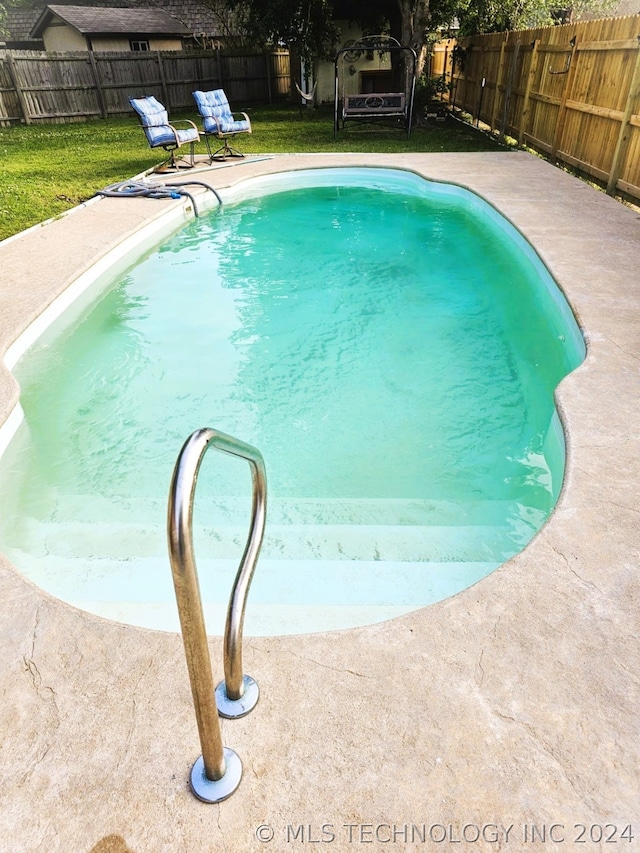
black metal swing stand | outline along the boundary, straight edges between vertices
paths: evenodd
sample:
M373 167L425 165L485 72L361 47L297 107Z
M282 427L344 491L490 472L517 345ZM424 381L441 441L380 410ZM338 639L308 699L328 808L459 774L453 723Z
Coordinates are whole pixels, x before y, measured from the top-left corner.
M365 36L351 44L343 47L337 52L334 63L335 81L334 126L334 139L337 139L340 128L344 129L347 123L369 124L376 123L380 126L392 129L404 129L408 138L411 131L416 79L417 56L415 50L409 46L403 46L392 37L386 36ZM388 92L345 92L345 67L348 63L349 74L354 77L358 73L355 66L362 57L371 58L376 52L402 56L405 61L405 82L404 91Z

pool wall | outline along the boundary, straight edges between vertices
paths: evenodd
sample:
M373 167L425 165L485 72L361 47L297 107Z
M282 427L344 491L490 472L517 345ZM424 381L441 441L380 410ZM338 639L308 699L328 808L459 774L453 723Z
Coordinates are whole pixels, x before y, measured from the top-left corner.
M64 329L70 325L99 297L100 293L111 286L114 278L148 250L192 218L191 204L159 212L151 221L144 223L132 233L106 251L97 261L68 282L66 286L54 296L41 313L37 314L5 350L3 357L4 366L11 371L25 352L38 340L54 330L59 323ZM5 450L23 419L21 408L17 403L7 420L0 426L0 457ZM18 254L21 244L19 235L4 242L8 250L15 241ZM29 229L27 236L42 236L43 229ZM203 211L207 209L208 194L200 205Z
M219 190L251 174L322 165L398 165L435 179L464 183L504 213L530 240L568 298L589 343L586 362L562 382L556 396L567 441L567 474L556 512L526 550L473 587L448 600L390 622L336 634L252 640L245 650L245 667L261 684L261 702L248 718L223 723L223 738L242 758L246 772L236 794L220 806L204 806L187 791L187 775L199 749L180 637L121 626L77 611L32 587L5 558L0 558L0 586L3 601L0 724L3 737L0 806L3 833L15 850L144 853L153 851L290 849L332 834L331 850L407 849L415 826L414 849L459 849L464 827L479 827L473 850L494 850L493 827L505 849L529 849L532 825L571 846L582 834L623 833L630 824L634 836L622 849L638 849L637 768L640 763L640 654L636 631L640 622L638 501L640 397L638 378L640 215L527 153L284 157L203 173ZM0 346L3 352L75 277L147 221L178 202L108 199L0 247L4 282L0 294ZM17 385L5 368L0 371L0 419L6 418L17 400ZM221 672L221 641L210 638L215 670Z

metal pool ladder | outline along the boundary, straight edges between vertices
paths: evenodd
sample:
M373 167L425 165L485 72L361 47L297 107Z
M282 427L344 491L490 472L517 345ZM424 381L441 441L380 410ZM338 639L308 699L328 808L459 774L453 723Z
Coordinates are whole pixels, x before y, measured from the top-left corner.
M242 762L234 751L223 746L218 714L227 718L241 717L250 712L259 699L258 683L242 671L242 640L245 606L255 566L262 542L266 518L266 474L263 457L256 448L224 433L208 428L195 431L186 441L177 459L170 486L167 524L169 553L185 652L195 709L202 754L193 766L190 779L192 791L199 800L212 803L224 800L236 790L242 775ZM214 691L213 678L193 545L193 508L197 478L202 459L210 446L225 454L245 459L250 463L253 488L250 532L232 589L227 612L224 639L224 679Z

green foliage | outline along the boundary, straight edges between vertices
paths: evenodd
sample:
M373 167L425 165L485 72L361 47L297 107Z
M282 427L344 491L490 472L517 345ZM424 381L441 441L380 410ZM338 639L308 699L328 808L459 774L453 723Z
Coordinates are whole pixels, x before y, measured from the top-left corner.
M430 11L430 0L228 0L235 9L243 9L247 17L247 27L254 42L261 44L285 44L306 60L316 57L333 57L338 46L339 33L336 24L339 19L357 22L365 33L389 32L402 44L418 47L424 43L427 31L440 25L443 14L447 24L455 14L456 0L437 0Z
M344 19L358 22L365 32L389 32L403 44L419 47L441 27L447 27L455 18L459 20L462 35L496 31L524 29L557 22L560 5L557 0L230 0L232 5L246 14L250 33L256 43L285 44L307 60L314 56L330 56L335 52L337 35L334 21ZM566 5L574 15L587 11L605 13L614 6L617 0L574 0Z
M442 96L451 90L451 84L446 80L445 76L434 76L430 77L423 73L417 80L415 93L413 114L415 123L419 124L423 121L426 108L430 105L443 100Z
M416 87L416 96L419 92L422 98L427 102L436 99L441 99L441 96L449 92L451 88L451 84L447 82L444 76L427 77L426 75L422 75L418 81Z
M464 72L467 56L467 49L456 43L453 48L451 58L454 69Z
M24 6L30 6L32 0L0 0L0 36L8 36L7 25L7 14L9 9Z
M0 175L0 239L60 213L92 196L100 188L139 173L157 162L157 155L151 152L135 123L127 120L114 120L107 122L93 122L68 124L17 126L0 129L0 154L4 163Z
M338 32L333 19L333 7L330 0L263 0L230 0L231 7L237 10L243 9L246 16L246 28L249 39L256 44L283 45L294 51L305 61L309 61L315 56L327 56L333 54Z
M161 155L149 148L138 123L133 117L81 123L20 126L0 128L0 153L4 167L0 172L0 240L61 213L93 196L97 190L139 174L159 163ZM373 152L478 151L498 149L498 144L469 126L450 121L429 130L415 129L408 140L403 133L355 125L340 133L338 140L333 140L333 106L306 110L301 121L297 105L277 104L248 110L252 120L253 134L242 138L238 146L247 155L263 153ZM175 118L193 118L193 110L175 114ZM196 153L205 154L204 141ZM181 178L188 179L189 173L182 173Z
M559 9L567 9L574 15L587 11L604 14L614 6L617 0L575 0L563 6L556 0L458 0L459 4L457 14L460 24L460 33L463 35L510 30L519 30L557 23Z

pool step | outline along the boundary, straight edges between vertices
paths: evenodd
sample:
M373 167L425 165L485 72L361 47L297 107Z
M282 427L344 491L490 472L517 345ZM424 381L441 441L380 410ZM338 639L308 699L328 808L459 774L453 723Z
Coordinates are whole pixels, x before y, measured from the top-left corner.
M276 498L271 495L268 500L268 524L292 524L409 525L475 526L495 523L495 518L518 517L536 522L541 512L512 501L494 501L482 500L461 502L423 499ZM167 499L122 497L110 498L87 495L64 495L42 507L39 518L62 522L96 522L103 521L146 524L164 524L167 512ZM247 524L250 516L251 497L212 497L198 495L195 504L194 522L214 527L223 524Z
M525 544L531 533L506 524L486 526L370 525L288 525L268 524L261 552L261 558L392 561L502 561ZM167 554L167 536L164 527L132 524L46 523L23 519L20 532L21 547L39 556L46 554L72 558L82 555L122 559L161 556ZM217 527L194 527L194 544L198 558L225 558L239 560L243 552L248 532L247 526L221 525Z
M497 562L434 562L428 563L328 560L297 560L261 559L254 577L247 610L246 633L252 635L290 633L351 627L391 618L442 599L475 582L497 567ZM129 560L66 558L49 556L39 560L30 555L14 553L11 558L29 578L57 597L81 608L105 617L161 630L178 630L177 612L168 559L160 558ZM237 567L237 561L204 559L198 561L200 585L209 634L222 634L227 602Z
M461 506L447 501L409 500L332 500L272 500L269 505L266 535L250 597L246 626L247 635L272 635L351 627L382 621L449 596L482 578L528 542L543 514L515 503L470 502ZM47 507L47 521L23 514L6 526L13 548L3 548L9 557L32 580L56 596L86 610L111 619L163 630L178 630L177 613L167 552L164 500L114 502L71 495ZM249 504L244 498L196 501L194 538L208 631L213 634L223 631L226 604L248 532Z

